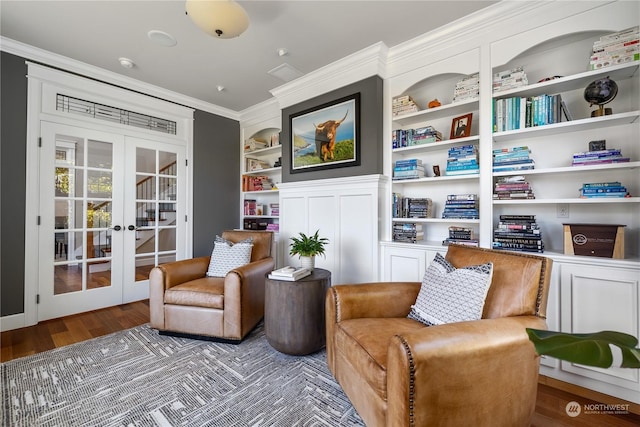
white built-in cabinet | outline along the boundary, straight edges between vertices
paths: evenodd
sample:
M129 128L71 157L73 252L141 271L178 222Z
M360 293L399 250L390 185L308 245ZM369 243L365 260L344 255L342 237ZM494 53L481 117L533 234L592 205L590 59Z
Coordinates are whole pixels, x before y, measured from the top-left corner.
M452 45L450 56L444 56L435 39L427 39L433 46L432 60L420 60L428 48L415 46L415 67L407 62L402 70L391 68L393 72L385 82L386 128L390 132L385 138L385 174L391 177L395 160L406 158L421 158L429 177L390 183L390 194L397 192L409 197L428 197L433 200L434 218L420 220L389 217L382 232L380 279L386 281L420 281L425 269L437 252L446 253L446 247L441 245L450 225L473 226L482 247L491 247L493 230L502 214L534 214L542 230L546 256L554 260L547 313L549 329L570 332L593 332L601 330L618 330L640 337L640 61L616 65L601 70L589 71L589 58L593 44L600 36L639 25L639 3L635 2L553 5L563 15L551 17L535 10L525 12L517 32L509 33L503 24L487 34L480 32L465 47ZM492 119L494 99L528 96L561 94L574 119L550 125L494 133ZM636 403L640 403L640 375L638 370L590 368L544 357L541 364L541 374ZM625 224L625 258L617 259L564 255L563 223ZM480 152L480 175L459 177L432 177L431 166L436 163L443 170L448 148L459 143L478 144ZM571 167L573 153L587 151L589 141L606 139L607 148L621 148L623 156L632 158L630 163L584 167ZM617 98L605 106L613 108L613 115L591 117L592 108L583 98L584 90L591 81L609 76L619 87ZM492 172L492 149L528 146L536 165L534 170L496 173ZM462 221L441 219L446 194L476 193L480 196L480 219ZM394 149L391 142L391 131L432 125L444 134L444 141L423 146ZM534 190L535 200L492 200L493 186L497 178L523 174ZM622 181L633 197L618 199L579 199L579 189L584 182ZM492 73L523 66L530 84L519 88L497 93L492 91ZM480 99L456 103L451 102L457 79L475 72L480 74ZM424 240L413 243L392 242L392 225L397 222L417 222L423 224ZM448 140L452 117L473 112L472 134L464 139ZM392 98L409 94L423 110L395 117L391 114ZM442 106L427 110L428 102L437 97ZM535 27L528 24L533 18L541 23ZM539 81L550 76L562 76L548 81ZM579 7L575 12L567 12L570 7ZM552 6L539 4L532 9ZM389 197L388 210L393 205Z

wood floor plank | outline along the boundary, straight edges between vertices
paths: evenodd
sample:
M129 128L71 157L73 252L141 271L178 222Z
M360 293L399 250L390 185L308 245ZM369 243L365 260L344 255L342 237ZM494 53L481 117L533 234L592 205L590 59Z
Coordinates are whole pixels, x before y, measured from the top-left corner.
M147 300L123 305L42 322L37 325L12 331L8 331L0 333L0 361L4 362L116 332L144 324L149 322L149 304ZM567 403L574 401L583 406L590 403L628 403L621 400L597 393L588 391L588 395L598 400L589 399L562 389L562 382L542 376L538 388L536 408L531 427L631 427L640 425L640 415L635 414L639 405L631 404L632 413L621 415L593 414L582 414L574 418L569 417L566 412ZM568 389L580 394L580 390L577 386L569 385Z

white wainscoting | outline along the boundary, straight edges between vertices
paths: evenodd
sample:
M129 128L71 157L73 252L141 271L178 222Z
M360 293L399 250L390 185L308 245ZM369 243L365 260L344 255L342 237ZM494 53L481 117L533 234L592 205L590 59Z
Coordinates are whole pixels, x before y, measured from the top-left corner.
M329 270L332 274L332 284L377 282L380 263L378 245L381 225L385 223L379 217L387 211L382 208L387 198L388 178L382 175L365 175L362 176L305 181L279 184L280 194L280 223L279 240L283 243L284 265L300 266L299 258L289 256L289 248L290 238L301 232L312 235L318 229L321 237L327 237L330 241L326 248L326 257L316 257L316 267Z

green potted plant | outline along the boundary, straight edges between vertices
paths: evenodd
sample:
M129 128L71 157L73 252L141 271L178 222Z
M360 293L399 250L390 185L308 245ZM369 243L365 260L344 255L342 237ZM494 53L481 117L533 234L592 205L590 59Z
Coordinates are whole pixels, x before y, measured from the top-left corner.
M314 234L308 236L304 233L300 232L298 237L291 237L290 254L292 256L299 255L301 262L301 267L306 268L310 271L313 271L315 264L315 255L321 255L325 256L325 245L329 243L328 239L324 237L319 237L319 229Z

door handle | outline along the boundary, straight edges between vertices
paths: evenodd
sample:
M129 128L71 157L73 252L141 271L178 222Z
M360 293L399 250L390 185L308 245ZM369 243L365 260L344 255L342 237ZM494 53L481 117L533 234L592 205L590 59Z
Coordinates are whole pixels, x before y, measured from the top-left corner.
M117 225L113 227L113 230L118 231L119 231L123 228L119 225Z
M133 225L129 225L128 228L128 230L133 231L137 229L137 227Z

